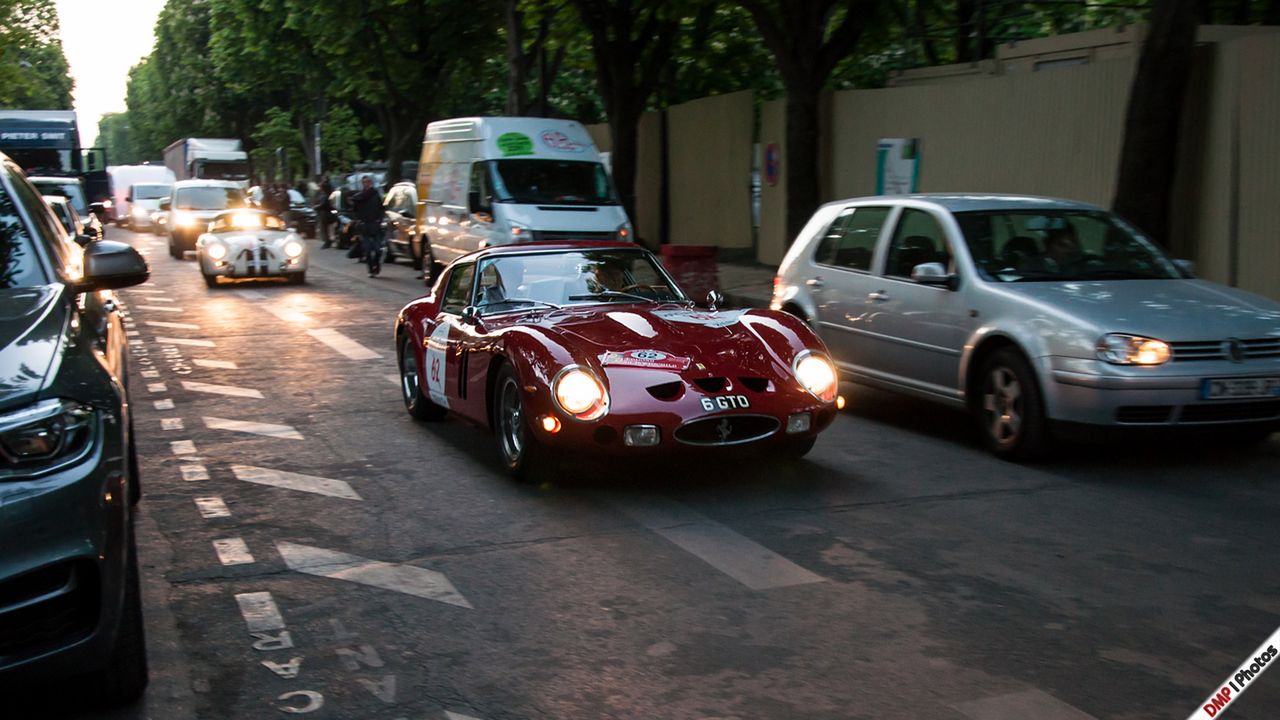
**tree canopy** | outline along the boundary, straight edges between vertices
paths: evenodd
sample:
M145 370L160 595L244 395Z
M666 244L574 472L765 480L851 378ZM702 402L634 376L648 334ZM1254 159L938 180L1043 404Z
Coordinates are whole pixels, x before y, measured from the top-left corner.
M0 108L71 110L73 83L59 37L59 22L53 0L0 0Z

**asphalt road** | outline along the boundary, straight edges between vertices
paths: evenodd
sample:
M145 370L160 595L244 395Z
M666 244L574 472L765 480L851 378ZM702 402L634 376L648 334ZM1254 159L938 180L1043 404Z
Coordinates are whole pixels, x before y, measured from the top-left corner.
M849 389L849 405L804 461L629 467L582 463L568 476L538 487L517 484L500 473L492 436L460 422L416 423L401 406L390 329L397 308L424 289L407 266L391 266L376 280L338 250L313 250L308 286L249 280L207 290L193 262L171 260L159 241L113 228L109 234L150 252L153 282L122 292L134 332L131 381L144 487L140 536L153 681L143 704L111 714L67 713L96 718L317 718L495 720L524 718L1076 720L1187 717L1280 623L1280 435L1258 449L1217 448L1193 441L1072 447L1047 463L1020 467L986 455L964 415L869 390ZM1234 720L1280 716L1280 674L1268 673L1223 715Z

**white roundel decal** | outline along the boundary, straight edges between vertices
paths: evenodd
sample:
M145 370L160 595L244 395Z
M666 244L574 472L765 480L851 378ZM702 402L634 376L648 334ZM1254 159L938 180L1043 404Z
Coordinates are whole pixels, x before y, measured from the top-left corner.
M667 355L661 352L650 350L641 350L639 351L633 351L630 355L634 358L639 360L654 361L659 361L665 359Z

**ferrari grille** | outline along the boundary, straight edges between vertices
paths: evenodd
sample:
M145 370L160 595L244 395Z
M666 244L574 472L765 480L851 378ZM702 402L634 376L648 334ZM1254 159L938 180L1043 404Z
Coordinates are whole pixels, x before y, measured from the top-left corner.
M781 425L776 418L762 415L723 415L696 420L685 424L675 430L674 437L685 444L706 446L717 445L736 445L763 439L775 433Z

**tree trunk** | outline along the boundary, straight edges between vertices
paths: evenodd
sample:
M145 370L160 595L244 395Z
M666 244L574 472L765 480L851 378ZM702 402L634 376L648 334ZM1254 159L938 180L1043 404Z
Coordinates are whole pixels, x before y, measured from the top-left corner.
M1169 217L1178 153L1178 143L1182 112L1191 66L1196 30L1196 0L1156 0L1151 16L1149 31L1139 59L1130 94L1113 208L1115 212L1127 218L1165 247L1170 246Z
M613 180L628 218L635 219L636 177L638 150L638 139L639 111L633 110L633 103L630 100L616 104L617 111L609 116L612 147L611 161Z
M507 45L506 55L508 68L507 77L507 91L506 114L510 116L521 116L529 106L526 87L527 73L529 64L523 46L523 15L518 9L518 0L507 0L506 7Z
M788 243L793 242L821 202L818 171L820 126L819 117L820 84L809 82L806 86L799 83L789 83L785 106L786 122L786 156L784 160L787 186L786 223Z

